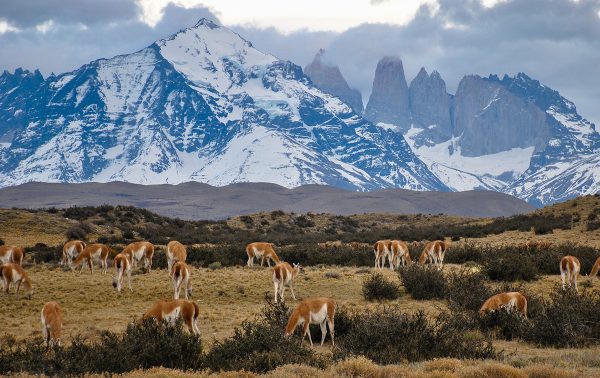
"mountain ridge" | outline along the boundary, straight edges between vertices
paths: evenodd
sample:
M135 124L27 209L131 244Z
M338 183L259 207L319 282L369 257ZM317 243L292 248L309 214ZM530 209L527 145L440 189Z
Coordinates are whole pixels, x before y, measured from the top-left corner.
M0 188L0 208L40 208L82 206L97 206L108 203L114 205L129 205L146 208L162 215L191 219L223 219L234 216L267 211L280 210L302 213L310 212L343 215L378 212L395 214L440 213L451 215L477 217L505 216L533 211L534 207L523 201L506 194L488 191L447 192L415 191L400 189L386 189L369 192L355 192L332 187L312 184L290 189L271 183L236 183L221 187L197 182L188 182L175 185L144 185L121 182L101 183L34 183Z

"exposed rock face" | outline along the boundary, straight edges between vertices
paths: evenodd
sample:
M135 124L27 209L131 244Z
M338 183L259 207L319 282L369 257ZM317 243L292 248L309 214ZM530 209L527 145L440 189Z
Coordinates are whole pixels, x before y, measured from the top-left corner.
M400 131L404 132L409 129L409 96L407 83L405 77L402 61L396 57L385 57L378 62L373 83L372 92L365 110L364 117L376 124L381 123L392 124L398 126Z
M446 86L438 71L433 71L430 76L423 67L411 83L409 89L409 103L412 127L428 130L419 134L420 139L416 140L417 145L436 143L442 142L447 140L452 136L452 132L450 112L450 97L446 91Z
M30 101L33 95L44 83L44 78L38 70L32 72L19 68L12 74L5 70L0 77L0 143L10 144L16 132L24 128L27 124L28 114L31 107Z
M309 76L311 80L318 88L339 98L346 103L358 114L362 114L364 108L363 105L361 93L357 90L350 87L337 66L329 65L323 62L323 56L325 52L322 48L315 56L314 60L308 65L304 69L305 74Z
M537 152L544 149L551 137L550 125L546 121L546 113L537 107L534 103L526 101L511 92L497 81L484 79L476 75L470 75L463 78L459 84L455 97L453 110L454 136L461 137L460 142L461 151L463 156L479 156L497 153L515 148L524 148L533 146Z

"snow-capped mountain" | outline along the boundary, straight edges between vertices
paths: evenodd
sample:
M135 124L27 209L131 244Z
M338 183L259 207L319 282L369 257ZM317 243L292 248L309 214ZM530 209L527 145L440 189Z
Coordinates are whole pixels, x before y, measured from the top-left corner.
M600 137L593 124L579 115L574 104L555 91L522 73L512 77L506 75L500 80L495 74L485 78L475 75L464 76L454 95L447 94L444 79L435 71L429 75L423 68L408 86L405 80L401 61L396 58L385 57L378 64L373 85L373 93L369 102L377 106L377 111L365 112L365 117L382 128L403 134L414 152L440 180L453 190L487 189L505 192L539 205L565 200L579 195L597 193L600 188Z
M196 24L135 53L94 61L74 71L40 80L38 73L4 73L0 78L0 187L32 181L54 182L119 181L148 184L196 181L217 185L248 181L265 181L291 187L307 184L326 184L356 190L397 187L418 190L449 190L411 150L401 134L379 128L364 119L338 98L316 88L299 66L259 51L237 34L203 18ZM17 76L32 76L27 87L20 85Z

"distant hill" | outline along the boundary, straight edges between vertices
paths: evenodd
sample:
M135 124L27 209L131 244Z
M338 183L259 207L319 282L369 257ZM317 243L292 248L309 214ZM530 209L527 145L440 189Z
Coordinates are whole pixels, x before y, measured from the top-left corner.
M517 198L501 193L489 191L445 192L427 192L393 189L370 192L354 192L328 186L308 185L290 189L267 183L242 183L219 187L193 182L176 185L141 185L121 182L72 184L64 183L30 183L0 189L0 208L43 208L109 204L114 205L128 205L145 208L161 215L186 219L223 219L234 216L278 209L290 212L304 213L309 212L347 215L364 213L425 214L440 214L475 217L497 217L529 212L535 210L533 206Z

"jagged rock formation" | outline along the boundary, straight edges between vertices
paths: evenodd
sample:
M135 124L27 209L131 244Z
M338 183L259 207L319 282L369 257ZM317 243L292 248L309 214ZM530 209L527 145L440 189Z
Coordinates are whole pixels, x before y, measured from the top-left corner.
M438 72L434 71L429 75L423 67L411 83L409 89L409 107L412 127L428 130L419 134L419 138L414 141L419 146L425 144L435 144L449 139L452 135L452 126L450 114L450 104L451 98L447 92L445 83Z
M376 124L385 124L397 126L399 130L403 132L407 131L410 125L408 86L406 81L402 62L399 58L393 57L385 57L379 61L377 65L371 94L364 114L365 118Z
M322 48L315 56L312 62L305 67L304 72L318 88L339 98L353 109L359 116L364 111L361 93L357 90L350 87L340 72L339 67L322 62L325 52Z

